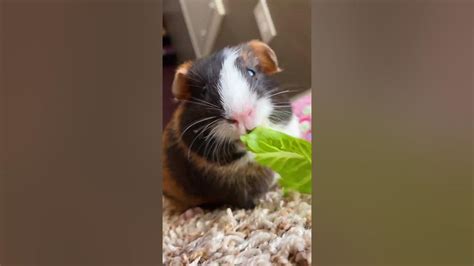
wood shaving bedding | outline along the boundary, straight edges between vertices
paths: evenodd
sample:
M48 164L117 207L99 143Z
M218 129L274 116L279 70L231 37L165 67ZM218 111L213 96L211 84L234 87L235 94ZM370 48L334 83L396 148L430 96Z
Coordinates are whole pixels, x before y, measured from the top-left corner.
M163 265L311 265L311 196L291 192L287 197L283 197L281 190L269 191L254 209L248 210L224 208L211 211L198 212L191 217L174 213L171 207L164 201L163 227Z

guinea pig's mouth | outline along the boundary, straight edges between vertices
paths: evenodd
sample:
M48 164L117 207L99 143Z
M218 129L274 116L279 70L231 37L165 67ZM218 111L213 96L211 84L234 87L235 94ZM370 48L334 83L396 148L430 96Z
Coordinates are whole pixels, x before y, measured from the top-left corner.
M240 136L251 133L255 128L249 129L246 128L241 126L241 124L239 127L239 123L238 120L230 118L224 118L224 119L229 125L233 127L233 131L238 134L236 134L236 139L240 140Z
M239 122L237 120L230 118L224 118L224 120L231 124L236 124Z
M240 140L235 140L233 143L239 148L241 148L243 150L247 149L246 148L245 144Z

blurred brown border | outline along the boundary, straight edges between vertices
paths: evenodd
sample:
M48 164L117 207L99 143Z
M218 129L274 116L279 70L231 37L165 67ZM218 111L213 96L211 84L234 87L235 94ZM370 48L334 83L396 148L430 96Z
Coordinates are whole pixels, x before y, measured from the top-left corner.
M473 1L429 1L316 0L312 7L312 62L314 159L313 220L313 264L318 265L473 265L472 228L472 142L473 36Z
M148 0L108 1L101 0L73 1L27 1L3 0L0 4L1 39L0 149L1 153L0 208L0 265L22 264L35 265L161 265L161 174L160 153L161 119L161 34L162 26L161 1Z

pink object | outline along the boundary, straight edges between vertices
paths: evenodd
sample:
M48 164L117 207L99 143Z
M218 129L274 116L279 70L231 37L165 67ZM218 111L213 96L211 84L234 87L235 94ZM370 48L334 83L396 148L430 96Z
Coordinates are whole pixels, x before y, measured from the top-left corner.
M254 128L255 124L254 120L255 120L254 110L251 106L246 106L242 112L237 112L232 114L232 116L231 116L239 130L241 134L245 134L246 130L250 130Z
M297 117L299 121L299 123L300 129L302 133L302 137L307 140L310 141L312 140L312 135L311 124L312 120L311 107L311 93L302 96L298 98L292 103L293 109L293 111Z

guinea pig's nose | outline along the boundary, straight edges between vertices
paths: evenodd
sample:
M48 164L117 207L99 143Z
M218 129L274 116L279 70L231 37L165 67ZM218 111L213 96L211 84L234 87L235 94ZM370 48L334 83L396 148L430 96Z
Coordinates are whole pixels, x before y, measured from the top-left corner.
M253 108L249 107L239 112L234 112L231 116L231 117L233 120L237 120L238 122L242 122L252 118L254 116L254 112Z
M244 108L241 111L233 112L229 120L229 122L231 121L238 127L241 134L248 133L252 131L255 127L255 111L253 107L252 106L248 106Z

